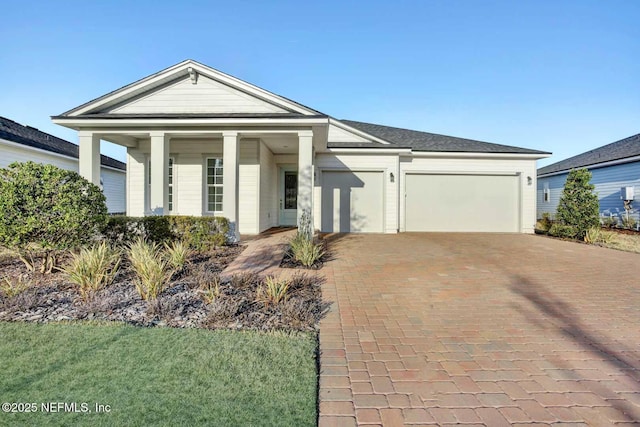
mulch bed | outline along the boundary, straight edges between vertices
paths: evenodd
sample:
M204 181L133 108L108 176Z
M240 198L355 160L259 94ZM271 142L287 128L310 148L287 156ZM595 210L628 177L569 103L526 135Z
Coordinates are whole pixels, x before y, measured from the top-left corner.
M256 275L233 276L228 283L220 283L218 296L213 301L205 299L203 289L219 280L218 275L242 250L243 246L227 246L208 253L199 253L191 257L186 268L173 276L169 285L156 300L146 301L141 299L134 285L134 273L124 260L113 284L100 291L89 301L83 300L75 285L68 281L64 273L58 272L46 275L28 272L21 261L11 258L0 261L0 277L16 278L21 277L29 279L34 284L15 297L8 297L0 291L0 321L25 321L41 323L72 320L119 321L142 326L163 326L219 329L223 328L269 330L273 329L294 330L315 330L325 308L321 300L320 280L308 275L297 275L291 281L286 301L268 305L257 299L258 290L263 284L263 278Z

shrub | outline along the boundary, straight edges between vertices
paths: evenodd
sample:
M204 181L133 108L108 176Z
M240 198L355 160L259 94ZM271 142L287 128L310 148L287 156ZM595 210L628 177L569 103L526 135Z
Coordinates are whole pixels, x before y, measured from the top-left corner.
M308 268L312 266L324 256L324 250L322 244L317 244L311 239L307 238L304 234L298 233L290 242L290 247L293 258Z
M106 224L107 212L104 194L96 185L92 184L75 172L65 170L49 165L28 162L11 164L7 169L0 169L0 244L17 252L20 258L30 271L34 271L37 258L42 257L41 273L50 273L55 267L55 251L77 248L94 241Z
M33 286L33 282L26 276L10 277L4 276L0 282L0 291L4 296L8 298L12 298L19 295L28 289Z
M623 228L630 229L635 229L637 224L637 223L636 219L631 216L627 214L621 216L621 223Z
M276 305L283 301L286 301L290 282L285 279L279 279L272 276L267 276L262 284L259 285L256 294L256 300L263 302L267 307L271 304Z
M547 212L545 212L544 214L543 212L541 219L537 221L536 228L539 230L546 232L548 232L552 225L551 215Z
M210 304L214 302L220 297L222 293L220 287L221 282L218 275L212 275L209 280L207 280L199 284L199 290L202 296L203 301L207 304Z
M72 258L69 264L63 270L68 276L70 281L78 286L82 298L86 301L92 299L95 293L112 283L118 270L121 260L121 256L120 252L111 248L105 241L100 244L95 246L90 249L81 249L78 254L72 254Z
M114 216L109 218L104 234L105 238L114 243L128 245L140 237L148 241L161 244L176 240L181 240L192 249L203 251L227 244L228 220L222 217L165 216L130 217L122 216Z
M177 271L181 271L185 266L190 253L188 246L181 241L175 241L170 244L165 243L165 249L166 257L170 265Z
M558 223L554 223L551 227L548 232L549 235L562 238L577 238L578 233L575 227Z
M136 275L135 284L137 290L143 300L149 300L156 299L160 293L164 290L168 283L173 272L169 268L168 262L160 251L160 246L156 243L148 243L141 238L139 238L129 245L129 251L128 256L132 266Z
M603 244L607 245L613 243L616 239L616 233L609 231L602 230L600 227L591 227L586 233L584 239L585 242L591 244Z
M609 228L613 228L617 226L618 222L617 217L613 216L614 215L604 216L605 215L601 216L600 222L603 227Z
M599 204L597 195L593 191L595 186L590 183L592 174L585 168L572 170L569 172L557 210L557 214L556 219L562 224L566 226L572 226L575 230L575 238L583 239L586 232L592 227L599 225Z

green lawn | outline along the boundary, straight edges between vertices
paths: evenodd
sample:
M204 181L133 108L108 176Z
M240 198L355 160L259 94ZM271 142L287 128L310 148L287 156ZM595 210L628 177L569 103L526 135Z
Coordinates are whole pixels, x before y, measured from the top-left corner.
M266 425L311 426L316 425L316 338L308 334L289 335L281 333L271 333L143 328L121 325L0 323L0 402L33 402L37 404L38 413L22 414L0 412L0 425L49 425L126 426L179 425L260 426ZM87 403L91 413L75 413L71 412L43 413L41 404L47 402L76 402L80 412L82 403ZM111 406L110 413L95 413L95 403Z

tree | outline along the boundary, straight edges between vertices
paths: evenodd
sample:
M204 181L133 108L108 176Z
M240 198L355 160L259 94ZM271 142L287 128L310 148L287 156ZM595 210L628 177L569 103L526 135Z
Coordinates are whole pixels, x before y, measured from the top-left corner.
M583 239L588 229L599 226L599 203L597 195L593 191L596 187L590 183L592 175L587 169L581 169L571 170L568 175L560 201L557 210L557 220L563 225L572 227L575 231L574 238Z
M10 164L7 169L0 169L0 244L16 252L31 272L35 269L35 260L41 256L43 260L40 270L44 273L51 272L55 266L55 251L79 247L92 242L106 224L107 216L106 199L101 190L76 173L50 165L27 162Z

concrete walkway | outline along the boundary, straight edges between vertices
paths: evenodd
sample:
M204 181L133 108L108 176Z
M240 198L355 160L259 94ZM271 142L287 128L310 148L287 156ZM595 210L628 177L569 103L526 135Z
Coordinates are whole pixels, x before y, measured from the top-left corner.
M638 278L639 255L530 235L472 234L406 234L392 235L332 235L333 259L320 270L326 278L322 297L334 304L320 327L320 426L383 425L387 426L459 424L493 426L513 425L596 426L640 425L640 284Z
M253 273L264 275L274 274L278 275L283 274L284 269L280 269L279 267L287 247L287 243L291 238L295 236L296 228L286 227L288 228L273 228L259 235L247 237L243 236L241 241L245 248L239 256L223 270L220 276L222 280L228 280L233 274Z

